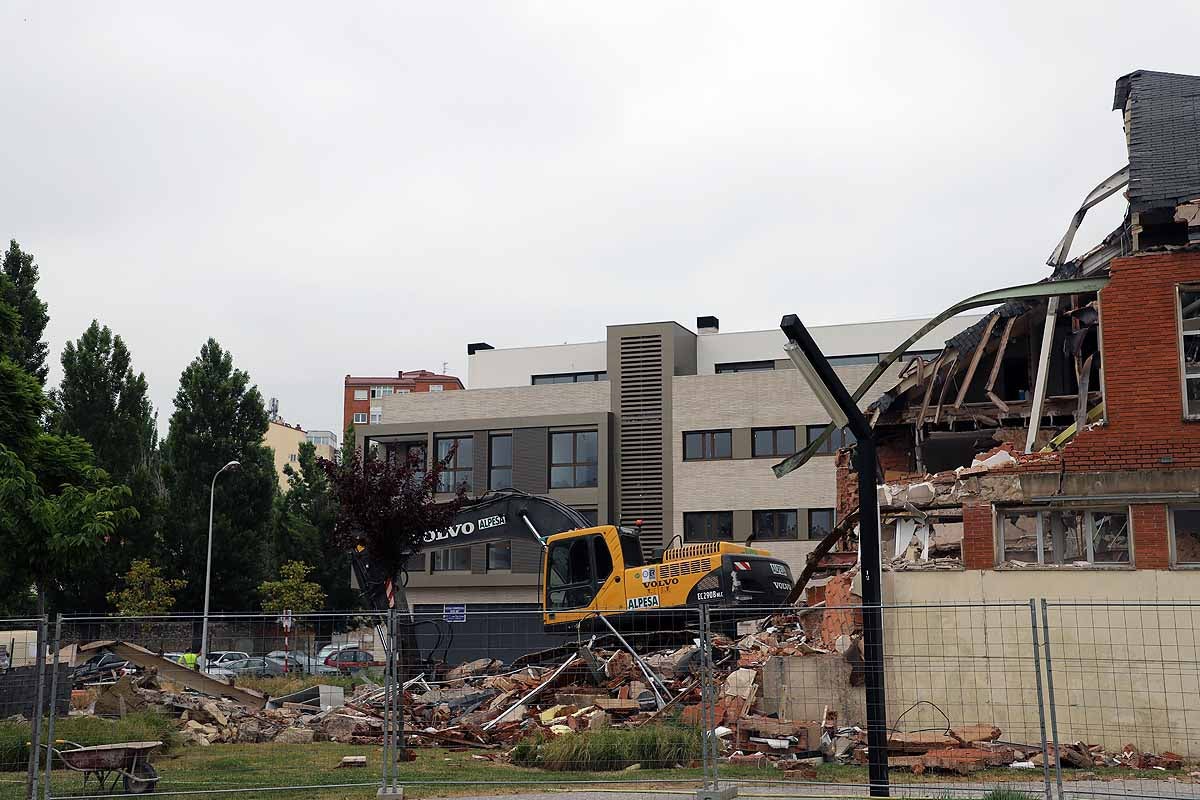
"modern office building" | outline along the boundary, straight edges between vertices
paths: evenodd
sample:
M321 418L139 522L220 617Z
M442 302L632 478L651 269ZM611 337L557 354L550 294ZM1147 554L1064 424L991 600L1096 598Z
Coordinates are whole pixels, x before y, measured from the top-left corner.
M437 392L464 389L463 384L459 378L423 370L400 371L393 377L354 376L347 374L344 379L344 408L343 431L353 424L358 426L380 421L381 399L397 394Z
M446 487L464 482L474 496L509 487L556 498L600 522L630 524L640 519L645 551L677 541L750 540L789 560L798 572L815 542L833 523L836 499L834 458L819 458L782 480L769 467L794 450L828 423L828 417L782 349L786 337L778 330L721 333L716 317L699 317L694 331L673 321L609 326L604 341L498 350L485 343L468 344L468 390L442 393L392 393L371 401L380 409L375 419L356 427L358 442L379 457L390 452L449 458ZM409 576L409 598L412 603L537 603L541 549L531 538L426 552ZM847 385L856 386L887 353L927 321L920 319L815 327L812 332ZM975 314L946 322L915 345L915 353L940 350L945 339L980 319ZM831 442L829 456L841 442Z

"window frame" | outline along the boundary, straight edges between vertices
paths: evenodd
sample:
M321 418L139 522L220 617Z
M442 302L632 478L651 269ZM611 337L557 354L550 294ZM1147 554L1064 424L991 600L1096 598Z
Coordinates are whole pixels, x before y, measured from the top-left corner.
M709 510L702 511L683 512L682 520L683 524L682 538L685 544L730 541L735 541L733 510ZM713 524L713 538L689 538L688 531L688 522L689 518L695 519L699 517L707 517ZM724 538L719 535L719 522L716 515L728 515L728 524L729 534L728 538ZM707 537L709 527L707 523L705 533Z
M530 375L531 385L552 385L570 383L589 383L609 380L607 371L589 371L557 373L534 374ZM570 380L555 380L553 379L570 378ZM584 376L591 376L584 380L579 379Z
M495 491L513 488L513 433L488 433L488 481L487 486L490 491ZM495 449L494 441L506 437L509 441L508 464L497 464L494 460ZM497 486L493 475L498 471L506 471L508 475L507 485Z
M1180 373L1181 405L1182 419L1189 422L1200 421L1200 403L1196 409L1189 409L1188 398L1188 383L1189 377L1186 356L1186 350L1185 341L1187 336L1194 336L1200 339L1200 329L1195 333L1187 333L1184 328L1183 305L1183 296L1184 292L1200 293L1200 284L1192 283L1180 283L1175 286L1175 303L1178 343L1178 358ZM1191 380L1200 380L1200 370L1191 376Z
M733 451L732 428L724 429L713 429L684 431L682 435L682 461L689 462L733 460ZM700 436L702 456L696 458L688 458L688 436ZM725 456L710 455L716 451L716 438L717 434L724 434L729 437L728 448L729 454Z
M370 387L370 399L379 399L383 397L394 395L394 386L390 385L375 385Z
M472 443L472 454L467 460L467 466L459 466L461 455L461 448L453 446L450 455L453 460L453 465L443 465L438 481L437 493L454 493L460 485L465 484L468 492L472 490L474 477L473 472L473 433L434 434L434 457L439 463L443 460L440 455L440 442L448 440L453 440L457 442L465 440ZM448 484L451 488L445 489L444 477L448 474L452 476L454 481ZM466 473L466 480L461 482L458 478L459 473Z
M368 424L368 412L352 412L352 420L351 424Z
M766 458L787 457L797 452L797 439L795 426L767 426L763 427L756 427L751 429L751 458ZM761 453L757 451L757 434L770 432L772 445L771 452ZM780 451L778 444L779 433L790 430L793 439L792 450L787 452Z
M822 447L813 453L814 456L823 456L836 455L837 451L844 448L853 446L857 441L853 433L846 428L835 428L834 432ZM818 438L820 434L824 430L828 423L823 424L805 424L805 447L810 446L815 441L814 432ZM841 442L835 447L835 440Z
M805 515L807 526L806 537L805 541L819 541L834 530L838 524L837 513L837 509L833 507L815 507L805 509ZM831 527L825 534L819 537L814 536L813 516L815 514L828 512L831 522Z
M599 487L600 466L598 430L593 428L576 430L550 430L548 437L547 477L549 490L574 489L590 489ZM554 447L555 436L571 436L571 462L555 462ZM595 436L595 461L579 461L579 436L588 434ZM554 469L571 468L572 481L569 486L554 486ZM595 483L580 483L578 479L579 469L590 467L594 470Z
M993 528L995 532L995 551L998 565L1011 561L1006 555L1005 536L1007 523L1006 516L1015 514L1036 515L1036 532L1035 549L1038 559L1036 563L1026 562L1025 566L1012 568L1041 569L1073 569L1128 570L1136 569L1136 553L1134 519L1131 505L1103 505L1092 507L1066 506L1027 506L993 507ZM1084 537L1086 546L1085 558L1059 563L1046 563L1046 525L1047 515L1057 513L1068 512L1082 515L1082 521L1086 528ZM1095 518L1096 514L1121 514L1125 516L1128 559L1124 561L1096 561L1094 549L1095 543ZM1170 538L1172 550L1174 541L1173 534ZM1080 565L1085 560L1087 565Z
M510 573L512 570L512 539L501 539L485 543L485 552L484 557L486 573ZM494 567L492 564L492 558L493 548L498 547L500 545L505 545L508 553L508 566L504 567Z
M752 360L748 361L726 362L714 364L714 374L733 374L753 372L764 372L776 370L776 364L774 360Z
M470 572L471 566L470 545L464 545L453 547L441 548L431 551L430 564L430 574L453 573L461 574ZM436 565L440 555L444 559L448 554L457 552L466 553L466 563L465 567L459 568L443 568L439 569Z
M1172 569L1187 570L1200 570L1200 561L1179 562L1178 558L1175 510L1200 512L1200 503L1192 502L1166 506L1169 541L1169 548L1170 564Z
M370 409L370 424L382 424L382 414L383 410L381 406L372 406Z
M760 509L752 511L752 530L755 541L800 541L799 530L799 509ZM780 515L792 514L793 518L794 536L780 536ZM771 536L759 536L759 520L761 515L771 515L773 532Z
M370 398L370 390L362 388L353 388L353 401L368 401Z

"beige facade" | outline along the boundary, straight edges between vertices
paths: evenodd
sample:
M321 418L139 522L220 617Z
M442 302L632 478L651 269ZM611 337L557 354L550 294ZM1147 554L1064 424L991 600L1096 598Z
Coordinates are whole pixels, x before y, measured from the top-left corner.
M290 426L283 422L271 421L263 443L272 449L274 454L274 463L281 490L286 490L288 486L287 478L283 470L285 465L291 464L294 469L298 469L299 446L306 441L305 431L296 426Z

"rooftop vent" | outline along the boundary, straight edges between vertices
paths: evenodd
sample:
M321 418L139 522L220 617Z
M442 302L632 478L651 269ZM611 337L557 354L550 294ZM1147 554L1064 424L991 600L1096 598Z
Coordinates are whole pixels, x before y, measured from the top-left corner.
M697 332L701 334L711 334L719 332L719 319L714 316L698 316L696 322Z
M467 343L467 353L469 357L479 351L490 350L496 349L493 346L485 342Z

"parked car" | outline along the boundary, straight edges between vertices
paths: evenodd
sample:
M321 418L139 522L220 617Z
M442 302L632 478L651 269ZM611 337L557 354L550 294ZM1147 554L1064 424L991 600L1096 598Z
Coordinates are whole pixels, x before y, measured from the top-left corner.
M384 662L376 660L371 653L353 646L346 646L330 653L324 660L325 665L345 674L351 674L362 671L368 668L385 666Z
M265 657L273 669L273 674L285 674L285 661L286 663L286 673L318 675L325 674L337 674L337 670L327 666L320 660L301 651L286 651L279 650L268 653Z
M98 682L104 680L114 680L125 674L135 671L129 661L120 658L110 651L105 650L93 656L75 669L72 675L72 679L74 683Z
M207 658L200 658L199 663L206 672L212 672L214 669L222 667L225 663L245 659L251 657L248 653L241 651L213 651L209 653Z
M239 659L228 659L207 669L207 675L221 679L244 677L262 677L274 674L267 659L263 657L248 657Z

